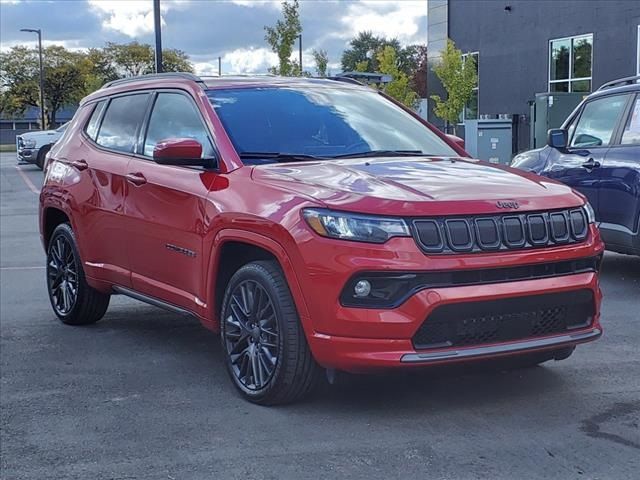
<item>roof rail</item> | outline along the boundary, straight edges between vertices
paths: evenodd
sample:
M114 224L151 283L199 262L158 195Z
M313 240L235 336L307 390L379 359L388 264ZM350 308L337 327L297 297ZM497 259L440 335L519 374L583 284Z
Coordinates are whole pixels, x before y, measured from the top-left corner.
M600 91L609 88L636 83L640 83L640 75L633 76L627 77L608 82L599 87L597 91Z
M119 85L141 81L145 81L157 79L172 78L180 78L194 81L202 84L204 83L200 77L191 73L183 72L166 72L164 73L148 74L132 77L130 77L114 80L105 84L101 87L102 89Z
M353 84L363 86L365 85L361 82L353 78L345 76L335 76L331 77L325 77L330 80L336 81Z

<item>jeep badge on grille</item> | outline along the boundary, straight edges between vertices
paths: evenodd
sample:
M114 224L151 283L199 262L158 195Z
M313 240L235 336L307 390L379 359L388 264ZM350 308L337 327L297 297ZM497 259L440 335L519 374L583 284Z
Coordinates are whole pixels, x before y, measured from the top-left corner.
M509 200L505 201L497 201L495 205L499 208L506 209L518 209L520 205L517 201L513 200Z

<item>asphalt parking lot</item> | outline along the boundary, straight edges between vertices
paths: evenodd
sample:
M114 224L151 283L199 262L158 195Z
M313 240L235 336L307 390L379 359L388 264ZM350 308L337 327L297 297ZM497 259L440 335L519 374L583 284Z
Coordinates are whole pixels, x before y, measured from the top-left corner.
M580 347L570 359L526 370L440 370L415 374L348 377L346 384L324 389L307 402L275 409L255 406L239 400L223 368L217 338L194 321L116 296L104 320L91 327L67 327L55 321L45 291L43 257L37 230L37 193L43 174L33 166L16 167L14 154L0 154L1 210L0 398L1 408L0 476L4 479L297 479L301 478L566 479L637 479L640 465L640 258L607 253L602 276L604 337L600 341Z

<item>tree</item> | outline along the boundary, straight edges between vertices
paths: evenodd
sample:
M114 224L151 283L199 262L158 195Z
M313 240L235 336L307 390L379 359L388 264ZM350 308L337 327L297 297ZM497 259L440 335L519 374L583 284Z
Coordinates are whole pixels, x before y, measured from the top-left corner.
M136 41L125 44L120 44L108 42L102 51L103 58L108 66L107 72L115 71L119 77L128 77L154 73L155 71L155 56L153 47L149 44L142 44ZM163 70L167 72L193 72L193 67L184 51L173 49L163 49Z
M87 93L85 79L89 69L89 65L83 53L71 52L60 46L51 46L44 49L43 53L44 67L44 90L46 119L47 124L41 128L55 123L57 112L63 107L75 104ZM0 76L3 88L1 105L2 111L12 114L22 114L28 106L39 107L39 78L38 55L37 50L23 47L14 47L6 53L0 53Z
M379 68L377 56L378 52L386 46L392 46L396 52L401 51L401 47L397 39L387 40L386 38L374 36L372 32L368 31L359 32L357 36L350 41L350 48L344 51L342 55L341 62L343 71L351 71L374 72L379 71Z
M316 74L321 77L327 76L328 55L327 51L322 49L318 50L314 49L312 52L313 58L314 58Z
M401 71L398 65L398 58L395 49L391 46L386 46L378 53L377 58L380 72L392 76L392 81L385 85L384 92L410 108L415 108L418 96L411 88L409 78L407 74Z
M427 71L428 67L427 62L427 45L416 44L405 47L399 52L398 59L399 69L409 75L410 79L410 85L420 98L426 98L427 94Z
M294 75L299 76L302 71L302 67L295 61L291 60L294 45L297 38L302 33L302 29L299 16L299 7L298 0L290 2L286 0L282 2L282 19L278 20L274 27L265 26L265 39L273 51L278 57L279 62L277 67L272 67L268 70L274 74L286 76Z
M477 83L475 60L469 55L463 62L462 52L456 48L454 42L449 39L440 63L432 69L441 82L447 94L447 99L443 100L437 94L430 97L436 102L434 113L440 118L453 125L455 135L455 127L466 104L471 98Z

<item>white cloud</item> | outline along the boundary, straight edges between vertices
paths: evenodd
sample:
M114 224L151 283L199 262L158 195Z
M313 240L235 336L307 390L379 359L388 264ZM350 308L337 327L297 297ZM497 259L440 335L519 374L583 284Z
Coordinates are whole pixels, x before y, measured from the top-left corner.
M228 71L224 73L265 73L269 67L274 65L278 62L277 55L267 48L242 48L225 53L222 60L224 64L228 65Z
M230 0L230 3L241 6L246 7L260 7L265 5L278 8L281 2L280 0Z
M349 39L362 31L372 31L374 35L383 36L389 38L397 38L402 44L419 43L426 43L427 39L426 28L421 28L426 23L427 11L426 1L405 0L392 2L382 1L366 1L350 3L346 12L341 19L344 29L331 35L335 37Z
M103 28L117 31L133 38L143 34L154 32L154 25L153 4L151 0L130 0L126 1L112 0L89 0L88 2L93 12L97 14L101 19ZM166 13L169 8L169 4L161 2L161 15ZM161 23L165 25L164 18Z
M83 45L84 40L75 39L63 40L48 40L45 38L42 42L43 49L50 46L61 46L71 51L83 51L87 49ZM0 51L5 52L16 46L23 46L29 48L37 48L37 38L34 33L32 37L25 34L24 40L6 41L2 41L0 45Z

